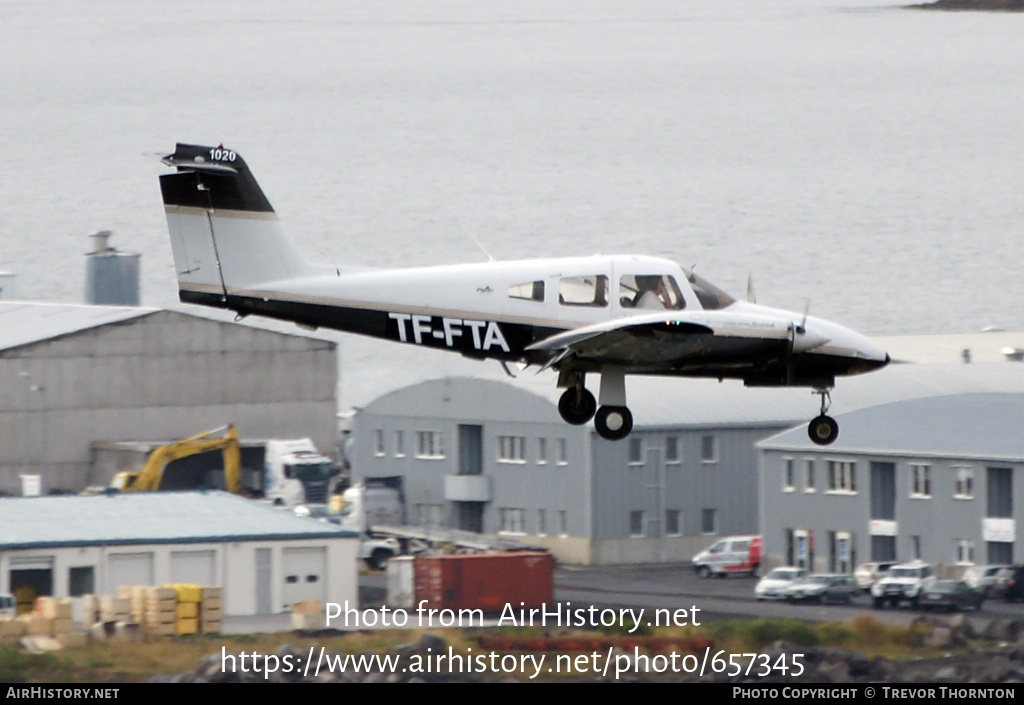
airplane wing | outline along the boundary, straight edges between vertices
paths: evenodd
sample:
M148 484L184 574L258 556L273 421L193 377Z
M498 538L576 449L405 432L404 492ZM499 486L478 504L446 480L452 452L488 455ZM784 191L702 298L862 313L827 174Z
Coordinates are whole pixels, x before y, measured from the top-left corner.
M545 367L550 366L571 355L583 360L642 367L662 367L698 354L708 346L714 335L713 330L705 325L674 319L661 314L625 318L582 327L554 335L528 346L528 350L552 353Z

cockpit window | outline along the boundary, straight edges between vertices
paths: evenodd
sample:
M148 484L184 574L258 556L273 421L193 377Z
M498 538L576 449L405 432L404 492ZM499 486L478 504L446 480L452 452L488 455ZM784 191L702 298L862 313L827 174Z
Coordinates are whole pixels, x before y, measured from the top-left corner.
M544 280L536 280L538 281L527 282L510 286L508 292L509 297L513 299L527 300L540 302L544 301Z
M608 305L608 277L604 275L583 275L584 276L561 277L559 285L559 302L564 305L575 306L584 306L603 307Z
M688 269L683 268L684 273L700 303L705 310L716 310L725 308L735 303L735 299L712 283Z
M668 275L650 274L638 274L636 275L625 275L620 278L619 300L621 308L634 309L665 310L678 310L685 307L685 302L673 277Z

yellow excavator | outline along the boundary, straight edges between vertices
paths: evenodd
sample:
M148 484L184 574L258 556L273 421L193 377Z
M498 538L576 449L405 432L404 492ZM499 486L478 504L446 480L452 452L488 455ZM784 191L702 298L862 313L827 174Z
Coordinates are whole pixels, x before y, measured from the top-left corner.
M165 468L172 461L198 454L219 449L223 451L224 478L227 491L238 494L242 493L241 466L241 453L238 433L234 424L207 431L188 438L178 440L157 448L151 452L142 470L137 472L129 471L118 472L111 481L109 488L126 492L160 490ZM222 432L221 437L214 437Z

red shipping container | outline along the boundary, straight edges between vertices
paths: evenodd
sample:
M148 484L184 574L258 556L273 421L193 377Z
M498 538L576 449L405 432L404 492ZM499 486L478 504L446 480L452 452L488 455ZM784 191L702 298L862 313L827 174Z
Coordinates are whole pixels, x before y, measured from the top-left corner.
M486 613L500 613L510 604L514 609L537 607L554 602L554 559L551 554L531 551L516 552L439 555L418 555L414 561L414 584L417 608L422 600L426 600L425 609L479 609Z

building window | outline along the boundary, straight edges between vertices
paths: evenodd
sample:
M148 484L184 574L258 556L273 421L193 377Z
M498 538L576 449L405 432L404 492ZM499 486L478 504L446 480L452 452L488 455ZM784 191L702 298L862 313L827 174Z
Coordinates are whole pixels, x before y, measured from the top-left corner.
M404 457L405 453L404 448L404 434L403 430L395 430L395 457Z
M701 439L701 459L703 463L713 463L717 462L717 447L715 435L704 435Z
M644 512L640 510L631 511L629 516L630 520L630 535L634 537L640 537L644 536Z
M69 597L77 597L95 593L94 570L93 566L85 566L81 567L71 567L69 570Z
M930 469L932 468L927 464L910 464L912 479L911 497L922 498L931 498Z
M794 460L791 458L784 458L783 487L783 492L791 492L795 491L795 473Z
M542 465L547 464L547 449L546 438L542 437L538 439L538 447L537 464Z
M975 546L973 540L965 539L955 539L956 555L956 563L974 563L974 552Z
M971 467L962 466L953 468L955 477L954 498L959 499L973 499L974 495L973 491L974 469Z
M855 477L856 463L852 461L846 461L828 460L829 487L829 492L834 493L856 493L856 481Z
M991 564L1001 564L1008 565L1013 564L1013 551L1014 543L1010 542L986 542L987 556L987 562Z
M537 512L538 521L537 536L547 536L546 519L546 513L545 509L538 509Z
M506 533L515 533L520 534L525 533L525 509L519 508L499 508L500 531Z
M665 461L668 463L680 463L679 441L678 437L674 436L666 436L665 453Z
M631 465L641 465L643 462L643 456L642 439L638 437L634 437L629 439L628 454L628 463Z
M439 431L417 431L417 457L422 458L438 459L444 458L443 439L443 434Z
M912 554L913 560L921 560L922 553L921 542L921 535L911 535L911 544Z
M442 505L438 504L416 504L417 522L418 525L428 527L435 526L440 526L442 522Z
M558 465L568 465L567 443L566 438L558 438Z
M558 524L559 522L558 532L560 536L568 536L567 523L567 510L559 510L558 515Z
M385 455L384 431L381 429L376 429L374 433L374 455L380 457Z
M812 458L805 460L805 492L816 492L815 481L815 462Z
M705 508L701 510L701 514L702 534L717 534L717 510L714 508Z
M507 463L516 463L520 464L526 462L525 453L525 437L521 436L498 436L498 462Z
M681 516L681 511L677 509L668 509L666 512L666 522L665 534L671 536L677 536L681 535L681 524L680 520Z

